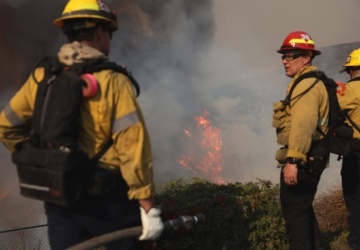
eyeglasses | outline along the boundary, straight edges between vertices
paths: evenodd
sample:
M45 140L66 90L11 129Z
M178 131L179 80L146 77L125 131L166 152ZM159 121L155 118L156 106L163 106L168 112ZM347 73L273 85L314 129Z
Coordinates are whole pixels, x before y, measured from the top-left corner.
M304 54L284 54L281 56L282 60L286 59L284 60L290 61L294 60L300 57L306 55Z

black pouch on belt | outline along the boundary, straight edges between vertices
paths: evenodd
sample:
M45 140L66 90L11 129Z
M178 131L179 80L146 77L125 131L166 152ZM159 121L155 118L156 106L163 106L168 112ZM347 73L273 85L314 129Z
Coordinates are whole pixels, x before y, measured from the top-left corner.
M108 194L113 186L115 180L120 180L121 175L109 174L103 174L96 166L99 159L107 150L112 144L112 140L109 140L102 148L102 150L94 157L90 159L80 148L69 148L65 147L53 148L39 148L35 147L29 142L25 142L17 145L17 149L12 156L12 161L16 164L19 180L21 194L26 197L40 200L54 204L65 206L69 206L88 196L90 192L94 195L99 195Z
M34 147L30 144L22 144L12 156L12 161L16 164L18 175L21 194L26 197L40 200L59 205L68 206L76 202L87 194L88 180L88 174L95 166L91 160L79 149L68 149L38 148Z
M329 158L330 154L328 148L329 147L324 140L318 140L320 141L315 141L313 142L309 151L307 155L307 163L305 169L310 173L317 174L321 174L326 167L329 161Z

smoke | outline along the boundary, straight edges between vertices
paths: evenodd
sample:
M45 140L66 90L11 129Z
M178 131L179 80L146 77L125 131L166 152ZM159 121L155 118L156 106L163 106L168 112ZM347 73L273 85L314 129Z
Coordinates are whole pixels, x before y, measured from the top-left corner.
M137 1L138 5L147 17L148 25L135 25L135 27L143 26L150 27L151 32L141 33L136 29L130 29L134 26L127 20L120 21L124 29L117 34L120 46L116 46L111 54L115 56L115 60L128 66L133 72L141 84L143 92L139 99L143 109L152 140L155 162L157 179L159 183L183 174L189 174L175 163L180 154L180 148L179 141L183 135L181 130L193 122L193 115L200 115L207 106L199 97L203 91L200 80L194 78L199 74L200 58L210 48L215 28L212 1L205 0L199 1L188 0L186 1L156 1L149 4L142 1Z
M18 7L25 3L27 1L25 0L3 0L1 1L0 2L3 3L4 3L12 7Z
M193 78L198 70L199 57L209 48L215 30L212 1L154 1L150 4L142 1L128 1L113 1L113 5L118 14L120 29L114 35L112 44L111 59L129 68L140 84L142 89L139 101L143 107L152 140L156 170L157 182L161 184L166 179L170 179L192 174L179 167L176 161L179 154L179 141L182 135L182 129L190 123L195 115L203 111L204 107L197 97L201 91L194 85ZM1 45L1 50L11 62L2 59L1 65L0 80L7 84L1 84L0 101L2 109L10 98L26 79L34 64L38 59L46 55L54 55L64 39L59 31L50 22L59 15L63 6L39 0L31 0L15 6L0 2L3 7L3 20L10 18L15 28L4 26L1 35L6 38ZM19 196L19 189L14 189L0 201L8 206L0 206L0 212L5 215L11 206L20 209L20 204L29 203L26 207L32 207L40 208L40 203ZM3 164L8 173L0 178L9 180L2 182L4 189L17 179L15 168L10 161L10 156L1 145L0 151L3 156ZM44 218L38 218L33 214L27 214L25 219L19 216L18 220L14 219L1 221L1 225L9 225L12 220L11 226L19 226L36 223Z
M351 43L359 40L357 36L357 13L360 3L356 0L341 2L334 0L304 1L293 4L283 0L279 0L275 6L272 1L202 0L155 0L151 1L129 0L113 1L111 3L117 11L120 27L113 37L110 58L120 64L128 67L141 85L140 101L152 142L156 183L161 184L165 181L182 177L192 177L191 173L176 162L183 151L184 129L192 126L194 117L202 114L205 110L209 111L208 119L223 132L223 180L245 182L258 178L265 179L278 183L279 171L275 166L274 153L277 148L274 128L271 127L272 103L283 98L288 80L284 74L279 56L276 52L286 35L293 30L304 30L312 36L318 48L326 48L316 61L325 70L332 65L331 76L337 79L341 77L335 71L354 46L337 52L337 60L324 62L320 58L329 59L334 45ZM29 1L0 0L0 83L0 108L4 107L10 98L26 79L36 60L46 55L54 55L65 40L60 31L53 27L52 22L61 12L66 1L33 0ZM7 206L0 205L0 218L6 218L10 210L19 211L19 219L0 220L2 226L22 226L44 220L34 215L21 216L23 207L34 207L34 211L41 210L41 203L21 197L15 188L9 195L1 200ZM9 153L0 145L0 155L2 160L1 191L17 179L15 168L11 162ZM339 169L335 162L325 173L321 183L323 189L339 179Z
M0 78L1 82L0 87L0 94L10 89L13 91L17 90L25 80L36 61L46 54L54 53L58 42L62 40L61 32L55 29L52 23L52 19L58 16L62 5L60 1L50 3L46 0L26 1L8 1L0 0L0 53L1 57ZM1 101L8 100L8 96L2 96Z

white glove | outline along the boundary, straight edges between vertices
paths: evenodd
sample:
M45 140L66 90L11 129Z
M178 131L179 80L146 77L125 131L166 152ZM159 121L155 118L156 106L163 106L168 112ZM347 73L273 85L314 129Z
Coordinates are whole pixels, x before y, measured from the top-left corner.
M139 238L139 240L154 240L158 238L161 234L163 230L164 226L160 216L161 212L161 209L157 208L154 207L149 210L148 213L141 207L140 208L141 213L142 229L142 234Z

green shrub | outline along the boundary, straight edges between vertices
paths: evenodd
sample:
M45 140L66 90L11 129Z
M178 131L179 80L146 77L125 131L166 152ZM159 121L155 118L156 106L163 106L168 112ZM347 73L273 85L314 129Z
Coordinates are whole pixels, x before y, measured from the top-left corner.
M239 183L217 184L198 178L187 180L182 179L166 182L159 190L157 199L161 206L163 220L173 219L183 215L195 215L200 213L205 216L205 222L194 226L189 229L181 228L174 230L165 231L157 241L149 243L148 250L277 250L288 250L288 239L283 218L281 214L279 195L279 185L273 185L270 181L260 180L243 184ZM346 221L347 213L342 195L341 187L335 187L326 192L319 193L314 202L314 208L322 234L325 246L327 250L346 243L346 238L348 234Z
M287 248L284 224L280 211L279 204L279 185L273 186L271 182L261 180L244 184L238 183L231 183L224 185L215 184L202 179L195 178L190 180L179 180L171 181L162 186L157 197L158 202L161 204L163 219L165 220L177 218L182 215L194 215L200 213L204 215L206 219L205 223L194 226L190 230L182 229L164 232L161 238L149 246L148 249L160 249L164 250L171 249L187 250L214 249L224 250L243 249L274 249L278 250Z
M285 224L281 213L280 204L279 189L279 185L273 186L271 182L265 181L260 181L253 184L261 190L259 201L257 208L254 212L253 217L249 226L251 231L250 235L249 240L251 244L251 249L288 249L288 243L286 233Z

